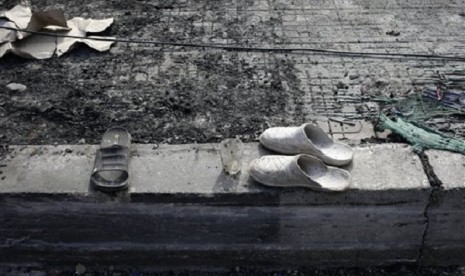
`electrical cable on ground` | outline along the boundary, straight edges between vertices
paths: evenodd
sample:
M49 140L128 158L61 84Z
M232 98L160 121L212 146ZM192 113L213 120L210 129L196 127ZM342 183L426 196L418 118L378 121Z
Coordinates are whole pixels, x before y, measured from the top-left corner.
M183 42L168 42L147 40L118 38L98 37L87 37L37 31L23 30L16 28L4 26L0 26L0 29L4 29L23 32L33 34L52 37L83 39L101 41L127 43L146 44L165 46L204 48L217 49L231 51L256 52L266 52L289 53L305 52L321 54L347 56L351 57L390 58L410 58L433 59L457 61L461 61L465 62L465 56L450 56L446 55L424 54L400 53L392 53L360 52L346 51L312 48L284 48L262 47L250 47L226 45L214 44L207 44Z

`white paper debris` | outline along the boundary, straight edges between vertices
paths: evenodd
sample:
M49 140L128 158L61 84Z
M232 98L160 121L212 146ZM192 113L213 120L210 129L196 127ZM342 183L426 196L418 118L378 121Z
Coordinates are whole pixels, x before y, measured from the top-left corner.
M33 12L29 22L27 26L26 30L31 31L38 31L45 28L55 30L71 30L67 25L63 10L49 10L47 11L43 11Z
M47 59L53 57L56 49L56 44L57 38L49 36L38 36L34 35L13 43L14 50L13 52L18 55L26 58L41 59Z
M70 35L73 36L86 37L88 33L96 33L104 31L114 22L113 18L97 20L78 17L66 21L63 11L59 10L39 11L33 13L27 4L23 3L16 6L11 10L3 12L0 16L6 18L11 21L0 20L0 26L4 26L34 31L68 31L60 34ZM105 51L109 50L114 41L101 41L82 38L69 38L46 36L21 32L13 31L5 29L0 29L0 58L10 52L26 58L45 59L53 57L55 51L59 57L72 49L77 42L85 43L90 47L99 51ZM112 37L100 37L104 38L115 39ZM90 36L90 38L98 36Z
M7 54L11 52L17 55L25 58L38 59L46 59L52 57L56 49L56 37L36 36L31 36L20 41L10 42L0 44L0 58Z
M105 30L114 22L113 18L99 20L87 19L77 17L67 21L67 24L72 30L64 34L74 36L80 36L85 37L88 32L96 33L97 32L101 32ZM75 46L75 44L79 42L87 44L90 47L99 51L105 51L109 50L114 41L101 41L85 39L59 37L57 40L57 56L59 57L67 52ZM112 37L99 37L102 38L108 38L113 39Z
M12 43L3 43L5 44L0 44L0 58L4 56L6 54L10 52L12 52L13 48L11 44Z
M16 6L12 9L4 13L4 17L5 17L16 24L16 26L20 29L26 29L27 26L31 18L32 14L30 7L21 4ZM25 34L27 33L19 32L17 35L19 39L21 39L28 35Z
M7 18L11 21L15 23L20 29L25 29L27 26L29 22L32 15L32 13L31 9L27 6L22 5L18 5L16 6L10 10L5 12L4 15Z
M6 29L0 29L0 44L7 42L11 42L16 40L17 39L15 31ZM2 20L0 18L0 26L10 27L12 28L16 28L16 26L13 22Z
M113 24L114 20L113 18L103 19L98 20L92 19L86 19L78 17L76 17L70 20L70 21L74 22L78 29L87 33L87 32L96 33L105 31L105 30Z
M90 47L101 52L106 51L108 51L111 47L111 45L115 42L113 41L106 41L92 40L86 39L83 41L82 42L86 44ZM87 36L90 38L100 38L111 39L115 39L114 37L110 37L92 36Z

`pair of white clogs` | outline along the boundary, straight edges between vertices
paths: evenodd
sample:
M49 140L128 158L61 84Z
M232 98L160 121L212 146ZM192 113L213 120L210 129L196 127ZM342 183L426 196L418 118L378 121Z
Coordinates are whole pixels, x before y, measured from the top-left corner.
M268 186L279 187L304 187L319 191L342 191L347 189L350 185L350 175L348 171L335 167L349 164L353 158L353 151L349 146L339 143L334 142L324 131L317 126L310 124L304 124L299 127L275 127L265 130L259 139L263 146L275 152L287 155L267 155L255 160L249 165L249 175L258 182Z

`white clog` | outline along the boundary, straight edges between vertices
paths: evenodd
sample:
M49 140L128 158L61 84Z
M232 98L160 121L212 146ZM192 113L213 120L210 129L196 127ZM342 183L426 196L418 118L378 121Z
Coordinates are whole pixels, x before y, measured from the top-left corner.
M258 182L268 186L279 187L303 187L318 191L343 191L349 188L350 184L350 176L348 172L342 169L325 165L322 161L315 157L308 155L303 154L294 156L269 155L253 160L249 167L249 175Z
M310 124L304 124L299 127L275 127L265 130L261 135L259 139L263 146L273 151L280 153L289 155L306 154L320 158L326 164L334 166L343 166L351 162L353 158L353 150L348 146L344 144L334 142L324 131L317 126Z

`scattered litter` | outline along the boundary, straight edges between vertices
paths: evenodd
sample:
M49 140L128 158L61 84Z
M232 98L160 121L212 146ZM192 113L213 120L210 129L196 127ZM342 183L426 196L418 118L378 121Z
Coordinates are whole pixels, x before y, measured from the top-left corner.
M84 275L85 271L86 273L86 268L82 263L81 265L80 263L76 265L75 273L78 275Z
M336 84L336 88L341 89L348 89L349 87L348 85L340 81Z
M456 89L465 90L465 68L460 68L462 69L456 69L449 71L438 72L434 72L434 74L435 75L428 77L434 81L434 84L440 87L450 89Z
M29 6L28 6L24 4L19 4L3 14L3 16L12 22L20 29L26 29L29 23L32 16L32 12ZM18 33L18 38L21 39L26 35L22 33Z
M31 31L37 31L41 30L45 28L45 29L53 31L64 30L70 30L70 29L65 18L63 10L50 10L48 11L39 11L33 13L27 26L26 30Z
M351 134L356 134L361 133L364 127L361 121L358 121L352 124L346 124L349 126L342 127L341 125L341 131L335 131L331 129L330 132L332 134L344 134L342 135Z
M399 36L400 34L400 32L392 30L385 33L388 35L393 36Z
M15 54L25 58L40 59L47 59L52 57L55 52L56 46L56 38L52 37L42 36L30 36L24 39L12 43L12 52Z
M0 57L2 57L4 55L13 51L13 47L12 47L11 43L4 43L6 44L1 44L0 47Z
M86 19L77 17L68 21L68 26L72 29L68 32L64 34L67 35L85 37L87 32L96 33L101 32L105 30L114 22L113 18L98 20ZM80 42L88 45L88 46L101 52L109 50L114 41L100 41L83 39L63 37L58 37L57 42L57 56L60 57L74 47L76 43ZM100 37L103 38L113 38L111 37Z
M439 104L456 109L465 109L465 91L450 90L439 86L437 87L426 87L423 91L422 96L429 99L436 100Z
M16 40L16 35L15 31L4 29L0 29L0 44L8 42L12 42ZM13 28L17 26L12 22L1 19L0 20L0 26L11 27Z
M392 120L383 113L381 113L379 118L380 126L383 128L388 129L400 135L413 145L415 150L420 152L426 149L431 149L446 150L463 154L465 154L465 140L447 136L447 135L424 126L419 126L409 122L404 121L401 117L395 116Z
M17 91L22 92L26 90L27 88L28 87L22 84L16 83L11 83L6 86L9 90L13 91Z
M63 10L36 11L32 12L29 6L21 3L10 10L0 14L0 18L3 17L10 21L0 19L0 26L23 29L29 31L39 31L51 34L58 31L67 31L61 34L74 36L85 37L88 32L97 33L104 31L114 22L113 18L97 20L78 17L66 21ZM40 59L47 59L53 57L56 51L57 57L61 56L73 48L76 43L81 42L98 51L105 51L109 50L114 41L104 41L88 40L84 38L69 38L39 35L19 31L17 32L5 29L0 29L0 58L9 52L25 58ZM112 37L101 37L113 39Z
M384 98L385 100L388 96L390 101L395 98L407 96L413 88L412 86L406 83L402 79L396 78L389 79L381 78L364 78L362 84L360 88L360 92L364 95L370 95L373 97L379 96Z
M341 120L334 118L329 117L328 120L342 124L346 124L352 126L356 126L356 123L354 122L347 121Z
M415 110L414 106L411 110L407 111L402 110L398 107L395 105L390 105L382 110L386 111L385 112L392 114L398 115L402 117L409 117L413 115L415 111Z
M225 172L231 175L236 175L241 171L242 163L243 148L244 146L242 142L238 137L233 139L226 139L221 142L219 146L219 150L221 158L222 165Z
M419 88L413 90L399 98L393 98L386 95L379 96L377 101L380 105L380 113L391 118L401 118L403 122L411 124L420 128L429 130L447 137L454 137L458 139L465 139L465 130L464 126L465 110L465 68L457 68L440 71L426 70L421 79L412 80L412 83Z

